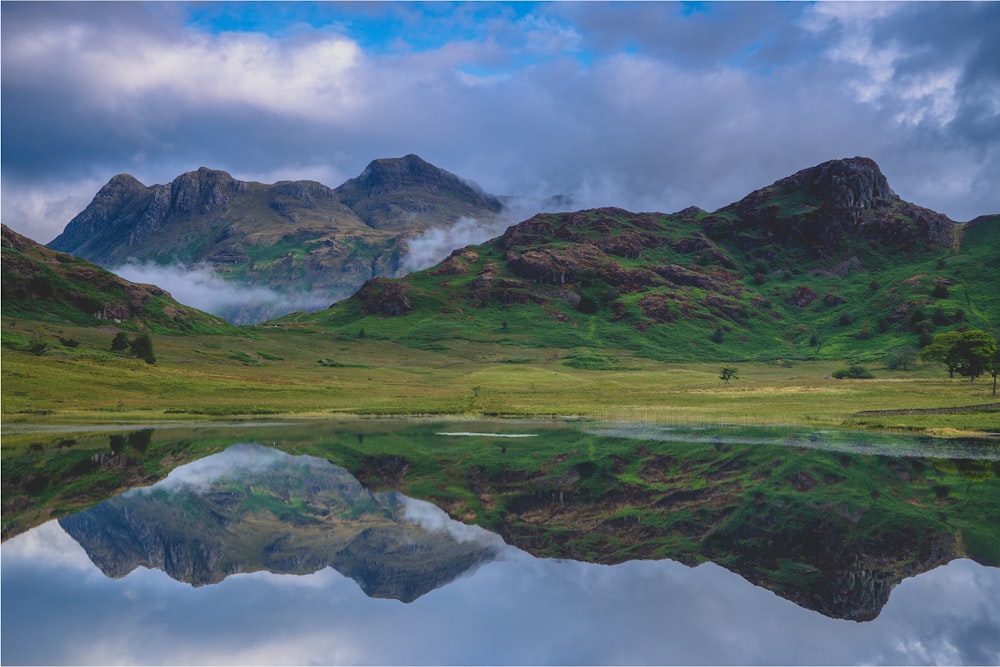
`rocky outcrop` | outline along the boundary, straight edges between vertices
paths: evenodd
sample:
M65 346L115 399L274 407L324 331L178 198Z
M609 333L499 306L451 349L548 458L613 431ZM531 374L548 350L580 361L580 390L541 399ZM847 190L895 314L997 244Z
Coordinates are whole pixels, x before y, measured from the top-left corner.
M811 287L805 286L796 286L785 300L789 304L801 308L806 307L818 298L818 294Z
M373 160L358 177L349 180L335 190L338 200L353 211L368 225L376 229L422 229L431 224L452 224L462 217L493 217L503 209L500 200L451 173L434 166L415 155L411 154L401 158Z
M361 301L364 312L368 314L389 317L396 317L409 313L413 307L408 295L409 287L404 283L383 278L377 278L369 281L358 291L357 298Z
M945 216L902 201L892 190L877 164L869 158L857 157L830 161L805 169L754 192L720 211L738 217L733 225L722 219L716 221L717 233L742 238L741 245L745 247L768 242L801 247L818 256L834 255L842 249L844 241L850 238L874 242L887 247L908 250L922 244L949 248L955 239L956 224Z

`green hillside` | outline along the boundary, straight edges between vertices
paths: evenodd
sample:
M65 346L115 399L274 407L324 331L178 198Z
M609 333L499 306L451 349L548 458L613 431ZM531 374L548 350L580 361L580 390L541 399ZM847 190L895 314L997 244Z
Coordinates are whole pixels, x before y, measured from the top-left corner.
M934 334L962 327L991 330L1000 324L1000 280L995 269L1000 259L1000 216L990 216L967 225L951 223L953 238L946 247L919 237L911 244L894 243L892 239L843 237L830 254L818 252L815 245L766 236L731 210L713 214L691 210L671 215L627 212L616 208L537 216L487 243L459 250L439 266L396 280L371 280L357 295L319 313L289 316L278 323L307 325L333 330L343 339L364 337L394 341L421 349L445 351L467 340L511 347L578 348L579 364L614 367L615 359L599 350L612 349L663 361L814 359L877 360L890 351L925 345ZM720 219L738 231L718 230Z
M15 232L4 225L2 229L2 285L3 315L7 318L23 318L35 321L86 326L111 326L129 331L146 330L164 333L232 333L237 329L219 318L178 303L165 291L155 286L131 283L87 261L68 254L51 250Z

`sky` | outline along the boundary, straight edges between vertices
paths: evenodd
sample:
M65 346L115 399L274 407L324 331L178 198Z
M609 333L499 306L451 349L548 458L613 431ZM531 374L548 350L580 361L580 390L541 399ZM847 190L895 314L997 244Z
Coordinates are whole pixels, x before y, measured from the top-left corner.
M961 221L1000 209L1000 3L768 3L387 3L159 3L5 2L1 5L2 221L43 244L55 237L113 175L127 171L149 186L205 165L247 180L313 179L333 187L359 174L370 160L413 153L496 194L530 202L570 194L575 208L615 205L631 210L672 212L694 204L711 211L798 170L832 159L861 155L876 159L897 195Z

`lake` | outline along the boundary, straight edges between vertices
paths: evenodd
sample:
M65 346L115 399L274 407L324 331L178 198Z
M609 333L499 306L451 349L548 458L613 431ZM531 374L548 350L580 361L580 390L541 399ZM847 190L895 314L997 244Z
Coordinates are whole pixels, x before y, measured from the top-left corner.
M395 421L230 425L37 434L38 441L4 462L4 541L2 545L2 663L9 664L999 664L1000 656L1000 459L996 443L803 429L657 426L590 423Z

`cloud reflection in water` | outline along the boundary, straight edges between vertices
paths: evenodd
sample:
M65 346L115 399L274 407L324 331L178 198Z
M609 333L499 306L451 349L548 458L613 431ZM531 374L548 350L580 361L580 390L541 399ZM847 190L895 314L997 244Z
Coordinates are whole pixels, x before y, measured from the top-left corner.
M328 568L306 577L260 573L233 575L217 585L195 588L143 567L118 580L107 579L88 563L85 553L54 521L6 542L2 548L2 663L97 664L647 664L996 664L1000 659L1000 572L963 559L899 584L879 618L868 623L834 620L799 607L711 563L693 569L671 561L639 561L613 566L534 558L509 546L499 559L409 604L367 597L354 582Z

